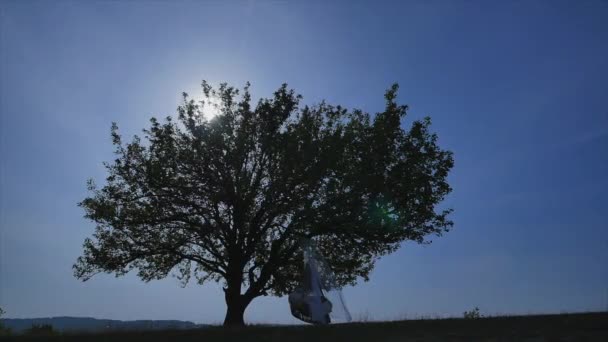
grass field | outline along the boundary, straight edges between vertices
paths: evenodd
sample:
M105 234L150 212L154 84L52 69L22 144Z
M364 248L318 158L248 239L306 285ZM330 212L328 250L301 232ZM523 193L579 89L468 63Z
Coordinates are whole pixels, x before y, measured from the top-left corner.
M27 341L109 341L113 342L130 341L152 342L157 341L190 341L205 342L228 341L277 342L282 341L291 342L358 341L389 342L404 341L559 341L608 341L608 312L600 313L524 316L464 319L409 320L405 321L338 324L326 326L252 326L236 329L217 327L189 330L134 332L120 332L93 334L68 334L52 336L16 336L6 337L2 340Z

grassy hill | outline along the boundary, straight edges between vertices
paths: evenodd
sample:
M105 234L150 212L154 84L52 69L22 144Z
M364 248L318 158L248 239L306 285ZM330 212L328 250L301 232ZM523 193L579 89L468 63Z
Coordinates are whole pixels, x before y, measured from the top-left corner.
M38 340L59 341L106 341L110 342L131 341L153 342L158 341L201 341L210 342L223 341L280 342L369 341L377 342L388 341L392 342L401 341L536 341L608 341L608 312L600 313L524 316L469 319L410 320L406 321L339 324L325 326L252 326L236 329L227 329L220 327L213 327L204 329L101 333L97 334L67 334L52 336L13 336L5 340L26 341Z

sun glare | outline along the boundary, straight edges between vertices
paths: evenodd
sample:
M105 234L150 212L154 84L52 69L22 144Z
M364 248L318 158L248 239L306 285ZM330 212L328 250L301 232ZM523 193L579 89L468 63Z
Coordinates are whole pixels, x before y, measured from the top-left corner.
M201 106L201 111L206 120L210 121L215 117L221 113L221 108L220 110L221 102L219 99L212 97L208 98L202 98L198 101L200 108Z

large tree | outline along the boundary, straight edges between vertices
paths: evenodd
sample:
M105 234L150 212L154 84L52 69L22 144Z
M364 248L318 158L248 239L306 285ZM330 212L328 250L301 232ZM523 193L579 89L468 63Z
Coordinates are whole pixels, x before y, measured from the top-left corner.
M224 325L243 325L244 311L254 298L268 294L282 296L297 286L302 262L300 239L313 239L331 266L340 285L354 284L360 278L367 280L375 261L381 256L396 250L403 241L428 242L427 235L440 235L453 225L448 216L451 210L436 208L451 189L446 179L453 164L452 153L438 147L436 134L429 131L430 118L412 122L408 128L403 127L408 107L396 102L398 86L394 84L385 94L386 108L372 117L365 112L322 103L312 106L300 106L301 97L284 85L270 98L261 99L253 107L248 85L242 90L223 84L215 89L203 81L203 101L194 101L185 94L183 104L178 107L178 121L168 117L163 123L153 117L143 139L136 136L128 143L123 142L114 122L111 131L116 160L105 164L108 175L102 188L89 181L90 196L81 202L86 217L97 224L94 236L84 241L84 252L74 265L75 276L85 281L100 271L122 275L134 269L143 281L163 278L172 272L185 284L193 277L201 284L208 280L222 282L227 306ZM208 119L209 107L217 115Z

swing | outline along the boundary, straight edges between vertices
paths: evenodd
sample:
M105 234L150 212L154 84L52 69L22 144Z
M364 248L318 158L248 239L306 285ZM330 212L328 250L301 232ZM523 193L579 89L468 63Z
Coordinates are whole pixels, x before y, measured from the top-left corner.
M292 315L298 319L311 324L328 324L332 322L332 318L346 321L350 321L351 317L346 307L339 287L336 286L333 275L330 270L327 264L318 251L311 242L304 243L304 271L302 276L303 282L294 292L289 295L288 299Z

